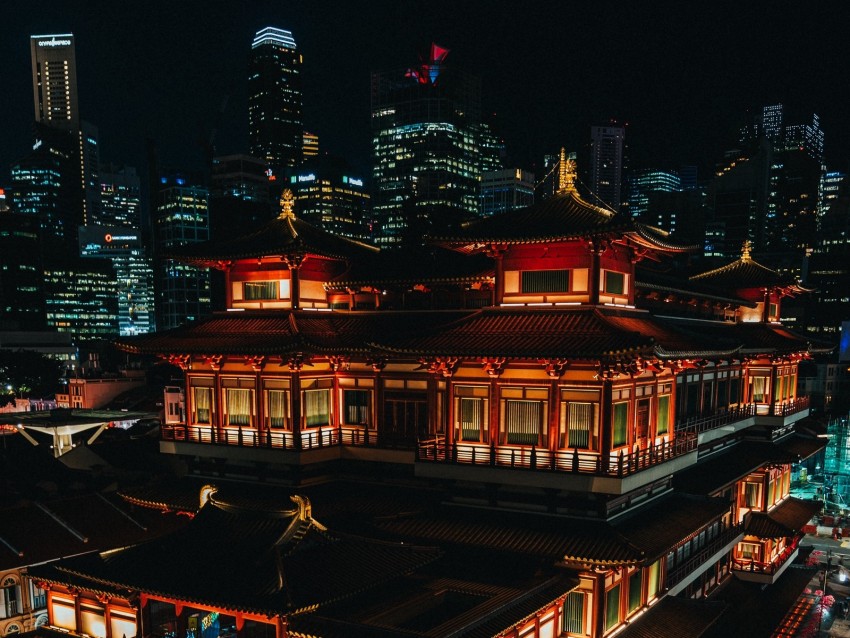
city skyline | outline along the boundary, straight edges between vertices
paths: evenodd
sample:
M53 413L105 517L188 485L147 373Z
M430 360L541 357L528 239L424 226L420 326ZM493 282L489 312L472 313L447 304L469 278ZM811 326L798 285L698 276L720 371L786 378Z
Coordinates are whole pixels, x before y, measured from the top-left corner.
M157 140L162 163L190 168L204 164L203 142L212 140L218 155L243 152L248 149L247 62L253 34L267 25L291 31L303 53L304 127L318 134L322 149L344 156L365 175L369 164L369 72L415 64L433 40L451 51L447 63L482 76L484 109L495 112L498 131L505 138L511 164L539 169L544 155L563 145L580 152L589 142L589 128L615 117L628 123L627 138L632 166L713 165L754 111L769 103L785 103L789 121L806 121L817 112L825 129L827 165L846 169L850 136L841 114L844 93L838 68L846 48L829 5L821 5L791 19L780 11L760 12L758 7L715 6L684 12L664 3L646 7L591 8L581 5L545 10L478 3L379 3L357 8L345 3L289 3L285 9L266 2L244 9L221 3L207 7L193 1L175 6L154 2L138 8L100 4L82 11L57 3L37 16L13 8L1 47L6 63L0 78L8 92L1 111L8 128L0 149L0 168L8 175L8 166L28 152L32 117L28 58L29 36L41 33L73 33L76 41L81 116L100 128L102 160L142 166L146 136ZM802 33L818 33L817 47L792 47ZM122 55L108 55L116 46Z

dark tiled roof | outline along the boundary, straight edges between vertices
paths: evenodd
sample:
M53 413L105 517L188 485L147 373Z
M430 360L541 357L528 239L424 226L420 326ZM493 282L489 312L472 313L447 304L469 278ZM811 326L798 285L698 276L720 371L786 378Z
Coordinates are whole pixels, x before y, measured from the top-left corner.
M779 324L772 324L760 322L744 322L738 323L695 320L682 318L664 317L669 322L686 335L717 343L719 348L740 348L742 353L757 354L785 354L810 349L810 341Z
M558 193L529 207L468 222L452 235L429 237L431 241L468 252L488 243L537 243L572 239L609 233L628 234L637 242L668 250L681 251L690 250L692 247L680 246L669 240L666 232L635 221L584 201L575 190Z
M606 523L599 521L567 521L560 519L545 519L535 516L504 512L459 510L442 512L438 515L417 516L376 522L378 528L398 538L409 538L421 542L480 548L517 553L528 557L535 556L554 561L563 560L613 565L638 564L644 559L644 553L632 544L619 532Z
M401 331L416 331L428 326L450 322L464 313L450 311L397 313L390 311L356 313L340 312L282 311L278 312L241 312L219 313L207 320L168 331L118 340L117 345L125 351L148 354L194 354L273 355L324 353L342 354L370 352L369 341Z
M794 434L787 439L776 442L767 442L745 441L735 444L732 449L720 452L716 455L676 474L673 479L675 488L693 494L711 494L745 477L749 474L770 463L785 463L796 462L801 459L797 451L801 449L809 449L809 439ZM818 441L816 445L821 446Z
M712 270L691 276L692 280L738 290L747 288L770 287L797 287L795 279L783 275L758 263L750 257L742 257L733 262Z
M299 218L282 216L273 220L255 232L231 239L183 245L169 252L167 257L190 263L208 266L221 262L298 253L338 259L343 259L377 252L380 249L364 243L338 236L318 228Z
M590 358L642 353L647 355L652 352L653 338L634 331L625 331L605 320L605 316L598 310L590 308L566 310L491 308L472 313L447 326L440 326L421 334L407 334L395 340L385 338L373 345L394 353L424 356L441 355L464 357L492 356L531 359L550 357Z
M698 638L704 635L709 628L713 626L727 609L728 605L722 602L689 599L666 596L617 635L621 638L680 638L686 636L690 638Z
M677 544L700 530L730 510L730 504L723 498L710 498L674 493L651 505L641 508L635 516L615 523L615 528L635 546L641 548L645 554L647 561L651 561L666 553Z
M132 508L118 499L97 494L88 494L40 502L30 502L0 511L0 570L29 565L57 558L97 550L105 550L151 539L185 524L185 519L164 516L159 513Z
M805 500L790 497L771 511L752 513L746 525L746 533L763 538L780 538L791 537L799 533L802 529L811 519L816 514L821 510L823 505L821 502Z
M331 534L301 509L303 501L297 501L295 509L260 510L211 501L201 509L190 524L180 531L155 541L103 556L88 556L78 560L71 559L36 570L35 577L62 582L73 579L85 587L124 588L216 607L263 613L276 613L295 610L344 597L432 561L440 555L436 549L382 542ZM198 579L197 568L214 556L218 573L227 574L226 587L220 579ZM162 578L162 564L170 565L169 578Z
M462 255L456 252L438 247L433 247L428 250L383 251L371 257L352 263L349 270L329 283L328 286L333 289L356 288L360 286L391 287L403 284L429 284L475 282L490 279L494 276L494 265L492 259L482 254L472 255Z
M639 290L653 290L673 293L681 297L707 299L719 301L754 308L757 304L738 297L727 287L715 287L697 280L689 280L677 270L670 272L663 272L638 264L635 271L635 287Z
M817 572L817 568L791 565L776 583L765 587L759 583L749 583L733 578L713 597L717 600L727 603L730 608L706 634L706 638L729 638L739 636L749 638L770 638L796 600Z

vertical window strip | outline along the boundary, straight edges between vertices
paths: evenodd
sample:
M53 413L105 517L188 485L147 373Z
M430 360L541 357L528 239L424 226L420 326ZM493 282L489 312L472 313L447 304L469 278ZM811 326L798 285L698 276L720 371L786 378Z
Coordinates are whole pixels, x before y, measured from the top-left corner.
M556 270L521 271L521 288L523 293L546 293L569 292L569 269Z
M268 404L267 413L268 423L270 427L291 429L288 422L288 392L284 390L268 390Z
M568 406L569 414L569 447L574 448L587 449L591 448L591 432L594 416L592 403L569 402Z
M656 429L659 435L668 433L669 425L669 403L670 395L659 395L658 398L657 424Z
M329 409L328 390L322 389L318 390L308 390L304 392L305 412L305 419L307 427L315 427L329 424Z
M621 446L627 443L628 406L628 402L614 404L614 409L613 438L612 445L617 446Z
M605 631L609 630L618 624L620 620L620 586L618 583L606 593L605 618Z
M211 388L199 387L193 388L195 415L195 423L204 424L211 424Z
M229 425L246 426L251 424L251 414L252 410L251 401L251 390L247 389L235 389L227 388L226 393L227 421Z
M526 445L538 445L539 437L542 421L542 402L526 400L506 400L505 414L507 439L507 444Z
M586 596L583 592L571 592L566 598L564 604L563 631L570 633L580 634L584 633L585 600Z
M274 300L278 299L279 282L275 279L270 281L244 282L243 287L243 295L245 300Z
M462 397L460 400L460 415L461 439L465 441L487 442L486 421L485 415L486 407L486 400L482 398L472 398Z

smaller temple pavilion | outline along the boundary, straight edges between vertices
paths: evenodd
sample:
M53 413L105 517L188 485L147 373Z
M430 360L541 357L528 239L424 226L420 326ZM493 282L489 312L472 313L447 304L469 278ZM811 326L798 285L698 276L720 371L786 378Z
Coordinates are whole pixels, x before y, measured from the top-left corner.
M560 626L564 601L579 580L563 567L536 574L538 563L532 560L527 568L508 568L515 579L511 585L491 581L479 582L470 572L461 578L434 546L374 539L333 532L313 518L309 499L293 494L287 507L277 507L274 499L221 496L213 485L201 489L199 509L188 512L194 519L182 530L161 539L110 552L92 553L33 567L28 576L46 592L50 629L93 638L123 638L133 636L154 636L174 638L263 638L359 636L403 636L416 637L498 635L519 636L519 627Z

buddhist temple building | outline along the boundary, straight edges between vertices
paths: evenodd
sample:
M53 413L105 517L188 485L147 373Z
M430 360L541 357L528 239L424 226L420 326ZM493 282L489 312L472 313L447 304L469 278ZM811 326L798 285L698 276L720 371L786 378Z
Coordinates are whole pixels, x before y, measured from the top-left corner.
M797 392L798 364L823 349L779 324L782 297L806 291L754 261L747 246L736 263L690 277L662 266L694 250L658 229L585 202L576 188L574 163L561 156L558 194L542 202L429 237L430 250L404 256L320 231L295 216L291 194L283 193L280 216L251 235L184 247L170 257L224 272L228 310L170 331L121 340L123 351L160 357L182 368L184 385L170 390L159 451L182 460L190 476L277 486L296 506L259 517L210 497L178 540L159 549L169 570L149 566L150 546L42 568L36 575L56 600L49 625L96 638L143 636L196 637L217 621L217 636L459 636L550 637L750 635L721 593L733 582L760 588L811 576L793 565L805 527L820 505L790 497L790 466L823 450L825 441L801 432L809 401ZM234 586L232 594L202 574L211 559ZM94 634L83 627L83 610L95 606L104 622ZM362 599L365 588L387 599L382 613ZM432 590L433 614L417 616L410 611L425 600ZM340 570L363 571L359 590ZM195 537L199 544L185 559L181 549ZM363 534L348 552L346 533ZM134 624L110 626L112 614Z

